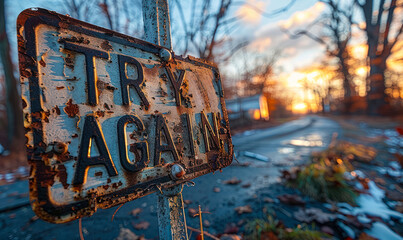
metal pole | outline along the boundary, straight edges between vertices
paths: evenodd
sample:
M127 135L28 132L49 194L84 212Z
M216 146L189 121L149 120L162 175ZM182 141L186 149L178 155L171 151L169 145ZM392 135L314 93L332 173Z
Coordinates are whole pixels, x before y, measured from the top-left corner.
M188 239L183 200L182 196L183 184L169 189L164 189L158 193L158 207L157 205L158 213L159 235L160 240L186 240ZM142 2L145 37L146 41L162 46L171 50L172 49L169 11L168 0L143 0Z
M170 23L169 8L167 0L142 0L143 12L143 16L145 35L146 40L153 43L167 48L172 50Z

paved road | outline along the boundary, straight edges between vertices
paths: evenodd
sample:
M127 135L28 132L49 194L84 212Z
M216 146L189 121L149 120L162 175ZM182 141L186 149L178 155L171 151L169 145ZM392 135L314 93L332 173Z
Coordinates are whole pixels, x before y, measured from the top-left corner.
M183 193L184 199L193 201L187 208L195 208L200 204L204 210L211 212L203 217L211 223L210 227L205 226L207 231L214 233L222 232L228 223L237 219L234 208L248 204L259 189L273 185L279 182L280 170L303 163L312 151L322 149L328 145L334 132L341 132L340 127L334 122L326 118L315 116L308 116L298 120L290 122L276 128L246 132L234 136L233 140L239 163L236 162L222 171L206 175L195 180L195 187L185 187ZM119 234L121 228L127 228L139 235L143 235L147 238L153 238L158 239L158 231L156 205L156 196L153 194L126 204L120 208L112 223L111 218L116 208L100 210L91 217L82 220L84 239L115 239ZM79 230L78 221L60 225L50 224L36 218L30 207L26 206L9 211L0 213L0 233L1 239L79 239ZM21 181L13 184L0 187L0 200L2 207L16 205L26 202L28 185L26 181ZM239 179L243 182L238 185L227 185L222 182L234 177ZM137 230L133 226L144 221L150 224L146 230ZM187 225L198 228L198 220L187 216ZM141 208L142 212L135 216L131 215L132 209ZM221 192L214 192L214 188L219 188ZM251 164L248 166L242 166L244 162Z

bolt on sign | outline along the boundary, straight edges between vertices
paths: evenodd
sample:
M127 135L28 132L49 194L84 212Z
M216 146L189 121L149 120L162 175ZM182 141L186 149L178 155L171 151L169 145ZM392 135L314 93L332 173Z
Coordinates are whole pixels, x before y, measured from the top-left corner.
M22 12L17 19L19 56L25 129L27 141L28 160L31 166L30 187L30 199L35 213L44 220L55 223L62 223L93 214L97 208L107 208L136 199L162 188L175 186L207 173L222 169L232 163L233 149L219 72L215 65L197 58L176 56L168 49L137 39L42 9L30 9Z

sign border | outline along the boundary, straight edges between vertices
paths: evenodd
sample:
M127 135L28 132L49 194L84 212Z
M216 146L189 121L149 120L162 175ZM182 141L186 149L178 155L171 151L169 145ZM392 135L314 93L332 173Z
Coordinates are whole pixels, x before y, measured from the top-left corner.
M175 59L210 69L214 72L215 80L221 88L219 94L224 120L228 131L228 151L229 157L222 162L218 162L214 164L208 163L186 169L186 174L196 172L206 172L204 174L218 170L231 164L233 156L233 147L230 132L227 112L225 106L220 74L216 65L207 61L189 56L186 58L174 55L172 51L166 48L119 33L41 8L27 9L20 13L17 20L17 30L20 77L28 78L31 109L30 115L32 128L25 131L32 131L33 139L33 148L29 148L27 143L28 161L32 167L29 180L30 190L30 200L34 212L44 220L53 223L65 223L86 216L92 215L98 207L107 208L138 198L139 194L136 190L141 188L140 196L144 196L156 191L160 182L168 183L161 187L170 187L185 182L185 180L173 181L168 175L143 183L130 186L108 194L64 205L53 203L50 197L50 186L42 184L55 176L59 172L46 164L41 155L45 152L47 147L43 141L42 121L44 111L41 106L40 86L39 85L36 40L36 27L42 24L79 33L114 42L131 47L140 49L159 56L159 52L163 49L168 50ZM119 200L125 198L124 202Z

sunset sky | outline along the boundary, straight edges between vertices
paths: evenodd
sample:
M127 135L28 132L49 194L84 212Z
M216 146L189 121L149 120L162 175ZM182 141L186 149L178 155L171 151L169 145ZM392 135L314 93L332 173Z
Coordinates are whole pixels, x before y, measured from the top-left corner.
M325 74L322 70L317 69L324 57L324 47L305 36L292 40L281 28L286 28L293 32L299 29L303 29L327 10L325 4L314 0L297 1L286 11L276 15L268 17L258 13L252 6L266 13L270 13L287 5L291 1L257 0L246 0L246 2L239 1L231 8L230 15L239 19L235 29L230 36L235 42L246 41L250 43L246 48L249 54L268 55L276 51L280 52L276 64L275 77L277 81L281 83L288 94L294 96L294 104L299 109L303 108L305 102L314 101L312 95L302 90L304 81L308 80L326 82L326 79L322 79ZM52 1L39 0L35 1L26 0L12 1L8 0L6 5L8 13L7 17L9 22L8 29L10 36L14 36L12 42L15 60L16 60L15 22L19 12L30 7L40 7L66 14L66 10L59 4L51 4ZM353 27L353 37L350 50L353 56L363 60L367 50L363 33L357 27ZM241 61L245 61L235 55L228 64L221 64L221 72L228 76L234 85L240 78L240 71ZM390 57L389 66L399 72L402 61L396 63L395 59L402 59L402 50L398 53ZM180 24L175 24L175 19L179 18L178 12L173 6L171 12L172 32L182 31ZM364 80L366 75L367 67L361 66L356 69L357 75ZM362 24L361 12L357 10L354 15L357 23ZM182 1L186 14L190 15L190 11L186 11L186 5L190 2ZM365 94L365 88L361 87L358 91L361 95ZM401 40L395 48L400 50L403 45ZM396 14L403 16L401 9L397 9ZM174 52L176 47L174 38ZM197 54L190 52L191 56ZM360 79L355 83L360 84Z

